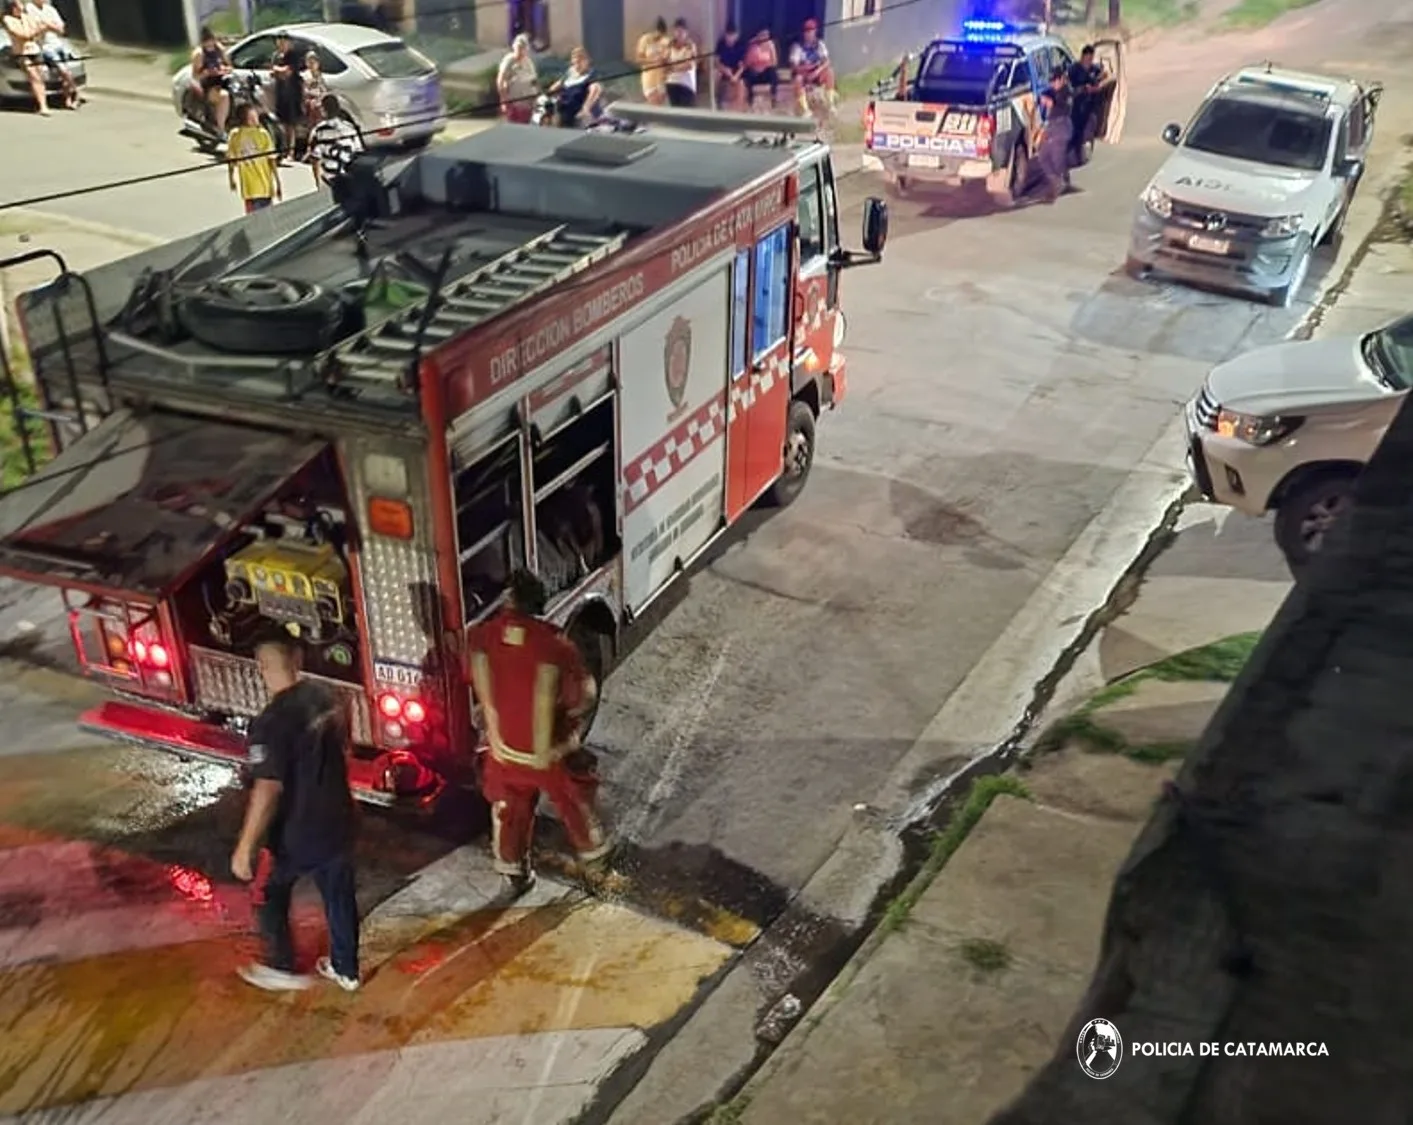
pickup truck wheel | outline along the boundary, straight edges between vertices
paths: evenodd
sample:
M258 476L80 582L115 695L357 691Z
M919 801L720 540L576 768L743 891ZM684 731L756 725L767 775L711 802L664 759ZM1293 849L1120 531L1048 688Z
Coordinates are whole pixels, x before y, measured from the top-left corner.
M1340 210L1328 229L1324 232L1320 240L1320 245L1324 247L1337 248L1342 235L1349 207L1345 205Z
M1293 575L1298 575L1320 551L1333 524L1352 508L1356 477L1349 473L1331 473L1316 477L1296 486L1281 501L1275 515L1275 539Z
M783 508L794 502L802 491L812 468L815 446L816 427L814 414L807 403L797 400L791 403L788 415L782 472L767 494L767 503L774 507Z
M1267 296L1268 303L1275 307L1287 309L1294 304L1308 275L1312 251L1307 238L1302 239L1296 252L1296 262L1288 283L1270 291Z
M989 194L996 205L1009 208L1019 202L1024 196L1030 180L1030 158L1025 146L1025 138L1020 138L1013 148L1012 155L1001 186L993 188L988 184Z

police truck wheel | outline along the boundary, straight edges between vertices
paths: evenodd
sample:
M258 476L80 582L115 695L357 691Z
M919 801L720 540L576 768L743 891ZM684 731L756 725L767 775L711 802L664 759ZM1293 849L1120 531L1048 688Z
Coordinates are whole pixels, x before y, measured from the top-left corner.
M767 495L768 503L776 508L783 508L794 502L802 491L812 468L815 449L815 415L807 403L797 400L791 403L787 423L782 474L771 487Z
M1288 309L1294 304L1307 277L1313 251L1305 238L1295 252L1295 263L1288 283L1268 292L1266 301L1274 307Z
M988 183L988 191L994 203L1002 207L1012 207L1023 198L1030 179L1030 158L1023 138L1015 144L1002 184L994 189Z
M253 274L208 282L182 301L178 311L183 326L198 341L218 350L239 354L313 354L331 346L344 320L344 306L338 295L311 283Z

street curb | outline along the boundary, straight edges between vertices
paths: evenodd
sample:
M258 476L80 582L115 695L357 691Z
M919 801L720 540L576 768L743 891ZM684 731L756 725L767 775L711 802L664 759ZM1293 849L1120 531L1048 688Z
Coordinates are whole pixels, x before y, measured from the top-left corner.
M30 208L15 208L7 213L42 225L74 230L128 244L140 249L146 249L165 244L170 240L110 225L48 211Z

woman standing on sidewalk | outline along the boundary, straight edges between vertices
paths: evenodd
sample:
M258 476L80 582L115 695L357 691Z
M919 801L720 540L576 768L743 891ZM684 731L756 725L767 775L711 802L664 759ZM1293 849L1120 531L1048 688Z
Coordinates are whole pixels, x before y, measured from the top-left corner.
M530 53L530 39L523 33L517 35L499 67L496 82L501 114L508 123L530 124L534 110L535 100L539 92L539 83L536 65Z
M5 0L3 25L9 39L11 55L14 61L25 73L39 113L46 116L50 114L47 99L45 73L40 42L44 36L46 29L26 14L20 0Z

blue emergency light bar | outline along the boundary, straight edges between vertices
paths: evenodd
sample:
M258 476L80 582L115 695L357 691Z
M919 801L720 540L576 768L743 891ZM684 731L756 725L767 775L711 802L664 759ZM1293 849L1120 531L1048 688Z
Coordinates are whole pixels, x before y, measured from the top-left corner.
M976 44L1000 44L1010 42L1022 29L999 20L968 19L962 22L962 40L967 43Z

